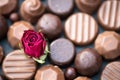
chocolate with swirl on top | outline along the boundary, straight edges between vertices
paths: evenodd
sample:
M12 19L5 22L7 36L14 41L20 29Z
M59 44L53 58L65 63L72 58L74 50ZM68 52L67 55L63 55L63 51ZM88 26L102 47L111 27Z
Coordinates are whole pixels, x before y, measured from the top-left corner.
M25 0L22 4L20 10L21 17L25 20L31 22L32 23L36 23L36 22L40 16L44 13L45 9L45 6L40 2L42 1L36 0Z
M9 14L17 8L17 6L18 0L0 0L0 14L4 15L8 15Z

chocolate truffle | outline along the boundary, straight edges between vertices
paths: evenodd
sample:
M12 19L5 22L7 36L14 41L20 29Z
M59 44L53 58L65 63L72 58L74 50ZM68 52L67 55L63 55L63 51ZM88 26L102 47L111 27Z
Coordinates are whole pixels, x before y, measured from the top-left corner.
M13 48L19 48L19 44L23 34L25 30L29 30L29 29L33 30L34 29L32 25L28 22L24 21L17 21L19 22L15 22L14 24L10 26L7 37L8 37L8 41Z
M49 11L50 11L55 14L61 17L61 18L65 18L66 17L72 12L74 5L74 0L60 0L62 1L56 0L48 0L48 7Z
M68 18L66 22L65 23L65 31L66 37L75 43L75 44L80 45L85 45L89 44L96 38L98 31L98 25L94 18L91 16L85 13L78 13L74 14Z
M39 18L45 11L45 7L40 0L24 0L21 6L20 10L21 16L23 19L32 23L36 23Z
M104 1L100 8L98 12L98 20L100 24L101 24L104 29L111 30L116 30L114 31L118 30L117 31L119 30L120 32L120 1L118 0L106 0L108 1Z
M27 57L23 51L19 50L15 50L15 51L9 53L5 58L3 62L2 67L4 74L9 80L31 80L36 70L36 65L35 61L31 58Z
M1 46L0 47L0 63L1 63L4 56L3 50Z
M44 14L39 20L37 24L37 28L36 26L38 32L39 31L40 31L45 34L48 39L52 40L60 36L60 35L62 31L62 23L60 19L58 19L60 18L52 14Z
M101 78L100 80L120 80L120 62L118 61L114 61L116 62L112 62L108 64L105 68L102 73Z
M80 73L82 75L88 76L92 76L98 72L102 64L102 59L98 52L95 50L90 48L86 48L88 49L85 49L81 51L76 55L75 61L74 65L75 63L75 67L79 74Z
M78 77L73 80L93 80L87 77Z
M0 40L4 38L6 36L8 29L8 25L5 19L1 14L0 16Z
M8 15L12 12L16 10L18 4L18 0L0 0L0 14L4 15Z
M75 69L76 68L70 67L68 68L67 68L65 72L65 76L67 80L73 80L77 75L77 73Z
M62 71L59 67L50 65L45 65L47 66L44 66L39 69L38 70L35 76L35 80L65 80L64 75Z
M49 53L50 57L50 60L55 64L59 66L61 66L65 67L65 66L70 64L72 61L75 55L75 49L73 44L71 44L73 43L68 40L63 38L59 38L61 39L58 39L54 41L50 44L50 55Z
M89 13L90 14L94 12L99 6L101 2L101 0L75 0L75 2L79 10L81 10L83 12Z
M18 13L11 13L10 17L9 17L12 22L15 22L19 20L20 18Z
M112 60L118 57L119 55L120 57L120 38L119 34L115 33L117 32L110 31L106 31L100 34L99 35L96 40L95 43L95 48L99 53L101 55L106 59L111 59Z

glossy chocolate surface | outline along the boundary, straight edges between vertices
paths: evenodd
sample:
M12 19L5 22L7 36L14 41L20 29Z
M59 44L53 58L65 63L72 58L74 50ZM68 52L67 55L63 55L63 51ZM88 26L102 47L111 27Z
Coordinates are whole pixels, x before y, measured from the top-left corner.
M89 44L96 38L98 31L98 25L95 20L94 18L87 14L83 13L78 13L71 15L65 22L65 33L66 37L75 43L75 44L80 45L85 45Z
M87 77L78 77L73 80L93 80Z
M19 44L23 34L25 30L30 30L28 29L33 30L34 28L33 27L29 22L25 21L20 21L16 22L10 26L7 36L8 37L8 41L13 48L19 48Z
M75 54L75 49L73 44L68 40L63 38L60 38L54 41L50 44L50 60L55 64L60 66L64 66L65 68L65 66L70 64L74 58Z
M20 12L23 19L32 23L36 23L37 21L40 17L45 11L45 7L40 0L24 0L22 4L21 5Z
M8 25L5 19L1 14L0 16L0 40L4 38L4 36L5 38L8 31Z
M0 63L1 63L4 56L3 48L0 46Z
M97 73L99 70L102 64L102 59L98 52L95 50L91 48L86 48L88 49L84 49L77 54L75 60L75 64L74 62L75 66L75 67L79 74L80 73L81 75L90 76L91 76Z
M108 59L112 60L120 56L120 35L118 33L111 31L106 31L100 34L99 35L96 40L95 43L95 48L99 53L101 55L106 59Z
M16 9L18 5L18 0L0 0L0 14L5 15L7 15L16 10Z
M26 56L24 52L23 54L23 51L19 50L15 50L15 51L10 52L5 58L3 62L2 67L4 74L9 80L31 80L36 70L36 64L34 60L33 59Z
M38 70L35 76L35 80L65 80L64 75L62 71L59 67L50 65L46 65L44 66L39 69Z
M49 40L51 40L55 39L59 37L62 31L62 23L60 19L60 18L55 15L51 14L44 14L39 20L36 26L38 32L39 31L40 31L44 33Z
M100 8L98 12L98 20L100 24L101 24L104 29L111 30L116 30L114 31L118 30L117 31L119 30L120 32L120 1L118 0L108 0L104 2L103 3Z
M114 61L116 62L112 62L108 64L105 68L102 73L101 78L100 80L120 80L120 62L118 61Z

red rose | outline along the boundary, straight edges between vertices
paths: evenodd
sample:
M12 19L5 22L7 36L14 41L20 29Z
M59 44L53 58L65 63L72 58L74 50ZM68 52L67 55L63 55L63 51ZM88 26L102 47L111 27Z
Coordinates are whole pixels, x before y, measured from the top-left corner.
M25 54L26 54L32 57L36 58L40 58L40 56L44 54L45 49L46 45L46 42L42 33L38 33L32 30L29 30L25 31L22 37L22 41L21 39L22 43L22 44Z

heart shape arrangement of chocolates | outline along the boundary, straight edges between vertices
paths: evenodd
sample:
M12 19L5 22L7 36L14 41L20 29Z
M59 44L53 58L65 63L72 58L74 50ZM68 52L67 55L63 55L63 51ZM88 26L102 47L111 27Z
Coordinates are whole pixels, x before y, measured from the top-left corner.
M0 80L120 80L120 37L119 33L120 29L120 0L0 0L0 58ZM41 62L35 58L31 58L30 54L31 56L39 57L43 54L42 59L44 58L44 64L38 64L37 62ZM44 55L45 44L49 46L48 56ZM28 46L26 50L26 45L31 46L35 48L28 48ZM40 39L45 40L46 37L48 44ZM31 37L27 38L29 35L34 35ZM38 50L41 54L36 54ZM29 34L25 33L28 29ZM24 44L20 48L20 44ZM44 35L45 38L41 38ZM42 34L36 33L41 32ZM34 33L38 36L32 34ZM35 41L39 42L33 43ZM39 36L41 36L40 38L39 40ZM25 54L29 54L29 56L27 55ZM25 35L27 34L27 37ZM29 41L29 43L26 42Z

